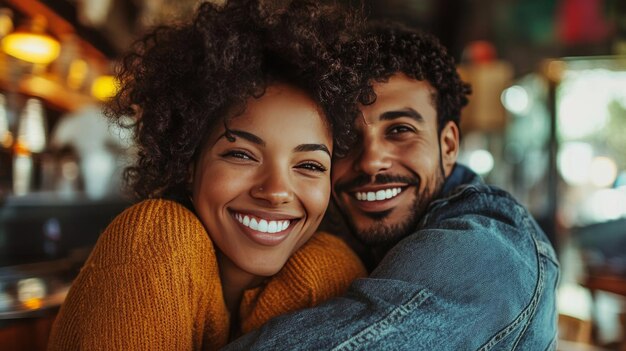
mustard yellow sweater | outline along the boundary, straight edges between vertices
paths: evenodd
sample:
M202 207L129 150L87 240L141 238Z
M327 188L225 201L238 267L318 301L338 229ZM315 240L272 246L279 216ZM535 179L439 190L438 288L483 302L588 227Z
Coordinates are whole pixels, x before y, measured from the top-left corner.
M114 219L101 236L71 288L54 324L49 341L49 350L215 350L227 343L229 332L229 316L224 302L214 247L202 224L194 214L178 203L166 200L146 200L128 209ZM340 239L325 233L318 233L292 256L284 268L261 287L245 292L240 310L241 328L244 332L257 328L273 316L313 305L344 292L352 280L365 274L365 270L356 256Z

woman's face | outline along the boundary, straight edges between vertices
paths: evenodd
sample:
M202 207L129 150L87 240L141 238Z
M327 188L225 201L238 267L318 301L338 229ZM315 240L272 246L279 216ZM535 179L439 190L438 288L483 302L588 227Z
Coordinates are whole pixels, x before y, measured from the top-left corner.
M331 133L319 108L304 92L286 84L277 84L268 87L264 95L257 99L251 98L243 114L227 120L228 130L222 125L212 132L195 166L193 184L193 203L212 240L226 258L244 271L257 276L268 276L277 273L293 253L313 234L320 222L327 207L330 194L330 173L332 146Z

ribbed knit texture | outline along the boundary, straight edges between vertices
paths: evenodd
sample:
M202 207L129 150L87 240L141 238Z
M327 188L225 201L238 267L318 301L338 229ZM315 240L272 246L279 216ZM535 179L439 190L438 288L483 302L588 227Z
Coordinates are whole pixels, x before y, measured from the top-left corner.
M214 350L226 344L229 333L229 318L223 297L214 247L202 224L194 214L178 203L166 200L146 200L128 209L114 219L101 236L73 285L57 317L50 336L49 350ZM241 306L242 330L252 330L274 316L300 308L309 307L345 291L352 280L365 274L365 270L356 256L341 240L328 234L318 233L291 258L283 269L262 287L246 292Z
M347 289L353 280L366 275L365 269L357 257L340 238L326 233L317 233L310 239L308 243L295 253L279 273L272 277L264 286L246 291L240 308L241 328L244 333L259 327L272 317L295 310L314 306L334 296L342 295Z

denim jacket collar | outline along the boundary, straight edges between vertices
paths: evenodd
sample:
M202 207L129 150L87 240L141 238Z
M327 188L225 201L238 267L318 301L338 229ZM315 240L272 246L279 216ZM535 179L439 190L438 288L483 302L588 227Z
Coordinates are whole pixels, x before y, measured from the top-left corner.
M483 182L480 176L475 173L467 167L462 164L456 163L451 173L445 181L440 194L439 199L445 198L449 196L460 186L475 185L482 184Z

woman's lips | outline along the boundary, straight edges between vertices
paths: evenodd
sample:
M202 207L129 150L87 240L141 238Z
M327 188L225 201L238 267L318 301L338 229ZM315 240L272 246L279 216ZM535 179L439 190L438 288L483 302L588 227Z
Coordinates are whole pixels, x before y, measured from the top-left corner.
M252 215L232 211L233 218L235 219L244 233L254 242L266 246L274 246L279 244L287 238L298 219L291 218L275 219L264 218Z

